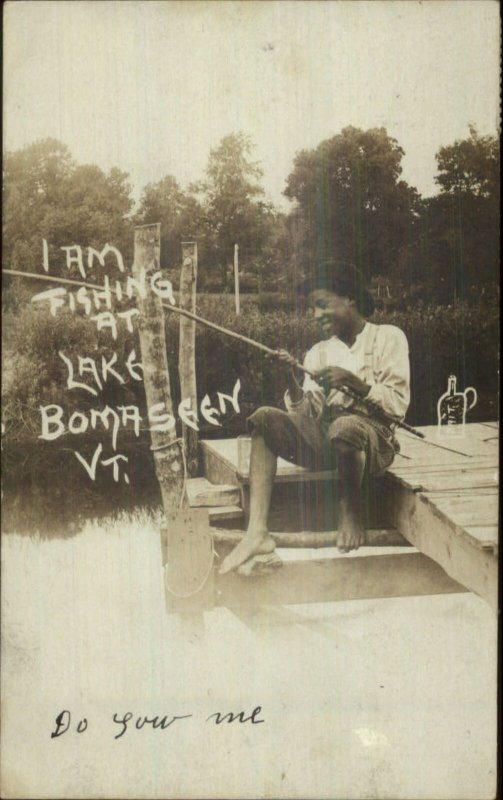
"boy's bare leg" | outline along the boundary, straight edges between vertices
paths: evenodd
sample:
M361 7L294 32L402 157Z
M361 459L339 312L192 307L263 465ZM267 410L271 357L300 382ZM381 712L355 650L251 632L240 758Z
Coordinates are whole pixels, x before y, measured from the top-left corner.
M252 433L252 440L250 466L250 515L248 528L242 540L224 560L219 573L224 574L238 567L254 555L274 552L275 542L269 534L267 527L268 515L277 464L277 458L267 446L263 436L257 433Z
M345 553L355 549L364 543L364 533L362 498L362 483L365 466L365 453L340 440L334 440L331 445L337 467L339 486L339 528L338 547L340 551Z

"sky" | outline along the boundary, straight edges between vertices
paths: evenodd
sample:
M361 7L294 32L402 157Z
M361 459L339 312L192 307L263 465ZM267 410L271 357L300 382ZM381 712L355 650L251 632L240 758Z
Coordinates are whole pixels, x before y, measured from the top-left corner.
M53 137L67 144L78 163L95 163L106 171L114 165L129 173L137 199L145 185L172 173L183 187L203 177L209 153L228 133L244 131L256 145L253 156L264 169L263 184L270 199L285 210L290 206L282 194L297 151L312 148L351 125L365 129L384 126L405 150L402 177L426 196L435 193L436 153L440 147L468 135L468 123L474 123L481 134L497 134L499 122L499 7L496 0L317 0L238 2L221 0L190 2L60 0L11 2L4 5L4 149L16 150L39 139Z

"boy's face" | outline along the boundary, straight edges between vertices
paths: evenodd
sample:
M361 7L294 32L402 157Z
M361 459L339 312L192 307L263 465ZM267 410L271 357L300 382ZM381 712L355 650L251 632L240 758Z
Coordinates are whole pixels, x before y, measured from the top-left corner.
M324 289L317 289L309 294L308 299L309 306L314 312L314 316L319 328L321 338L327 339L334 335L340 336L345 330L354 311L354 300L347 297L342 297L331 291Z

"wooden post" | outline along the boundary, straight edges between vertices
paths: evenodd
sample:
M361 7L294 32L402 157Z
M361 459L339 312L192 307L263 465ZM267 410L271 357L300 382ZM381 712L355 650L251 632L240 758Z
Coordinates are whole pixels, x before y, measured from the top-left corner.
M235 299L236 315L240 315L240 303L239 280L239 259L238 255L239 251L239 245L235 243L234 248L234 267L235 289Z
M213 604L213 553L207 515L203 510L180 509L183 497L185 472L183 452L174 424L167 431L151 430L151 444L154 455L156 474L160 486L167 527L161 530L166 602L168 610L184 612L198 611ZM160 248L160 224L135 227L133 277L140 282L143 272L147 289L145 298L138 297L138 325L147 403L149 408L156 407L174 418L168 369L162 301L149 287L150 277L159 270Z
M148 408L157 405L174 417L168 369L162 301L154 292L148 290L144 298L138 297L138 306L139 310L138 325L144 375L144 384ZM175 516L180 505L183 488L184 469L181 448L177 441L176 428L174 424L168 431L151 430L151 444L154 455L156 474L160 485L164 509L168 519ZM159 270L160 248L160 223L135 227L133 275L136 280L140 280L141 272L145 271L147 287L151 275Z
M197 391L195 353L196 322L181 315L180 320L179 369L181 399L186 401L190 410L197 414ZM182 242L182 266L180 280L180 292L179 305L181 309L194 313L196 312L197 256L197 244L193 241ZM188 472L191 477L197 476L198 464L197 452L198 448L198 432L182 422L182 433L184 441Z
M161 299L153 292L147 290L146 297L138 297L138 306L140 313L138 321L143 368L143 377L148 407L158 405L174 418L168 369L168 361L164 328L164 316ZM179 507L183 488L183 460L180 446L176 442L176 428L173 423L173 427L166 431L151 430L150 434L157 478L160 485L165 514L169 517L175 515ZM133 277L139 281L142 271L145 270L145 282L148 287L150 276L159 270L159 261L161 249L161 228L160 224L142 226L135 228L134 247Z

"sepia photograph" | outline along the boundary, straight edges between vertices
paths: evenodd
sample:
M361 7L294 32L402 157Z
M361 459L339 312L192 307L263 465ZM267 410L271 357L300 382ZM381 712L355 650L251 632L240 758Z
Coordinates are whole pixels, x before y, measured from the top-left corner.
M497 0L9 0L4 5L3 98L1 682L0 797L78 800L489 800L498 796L497 725L500 225L500 20Z

